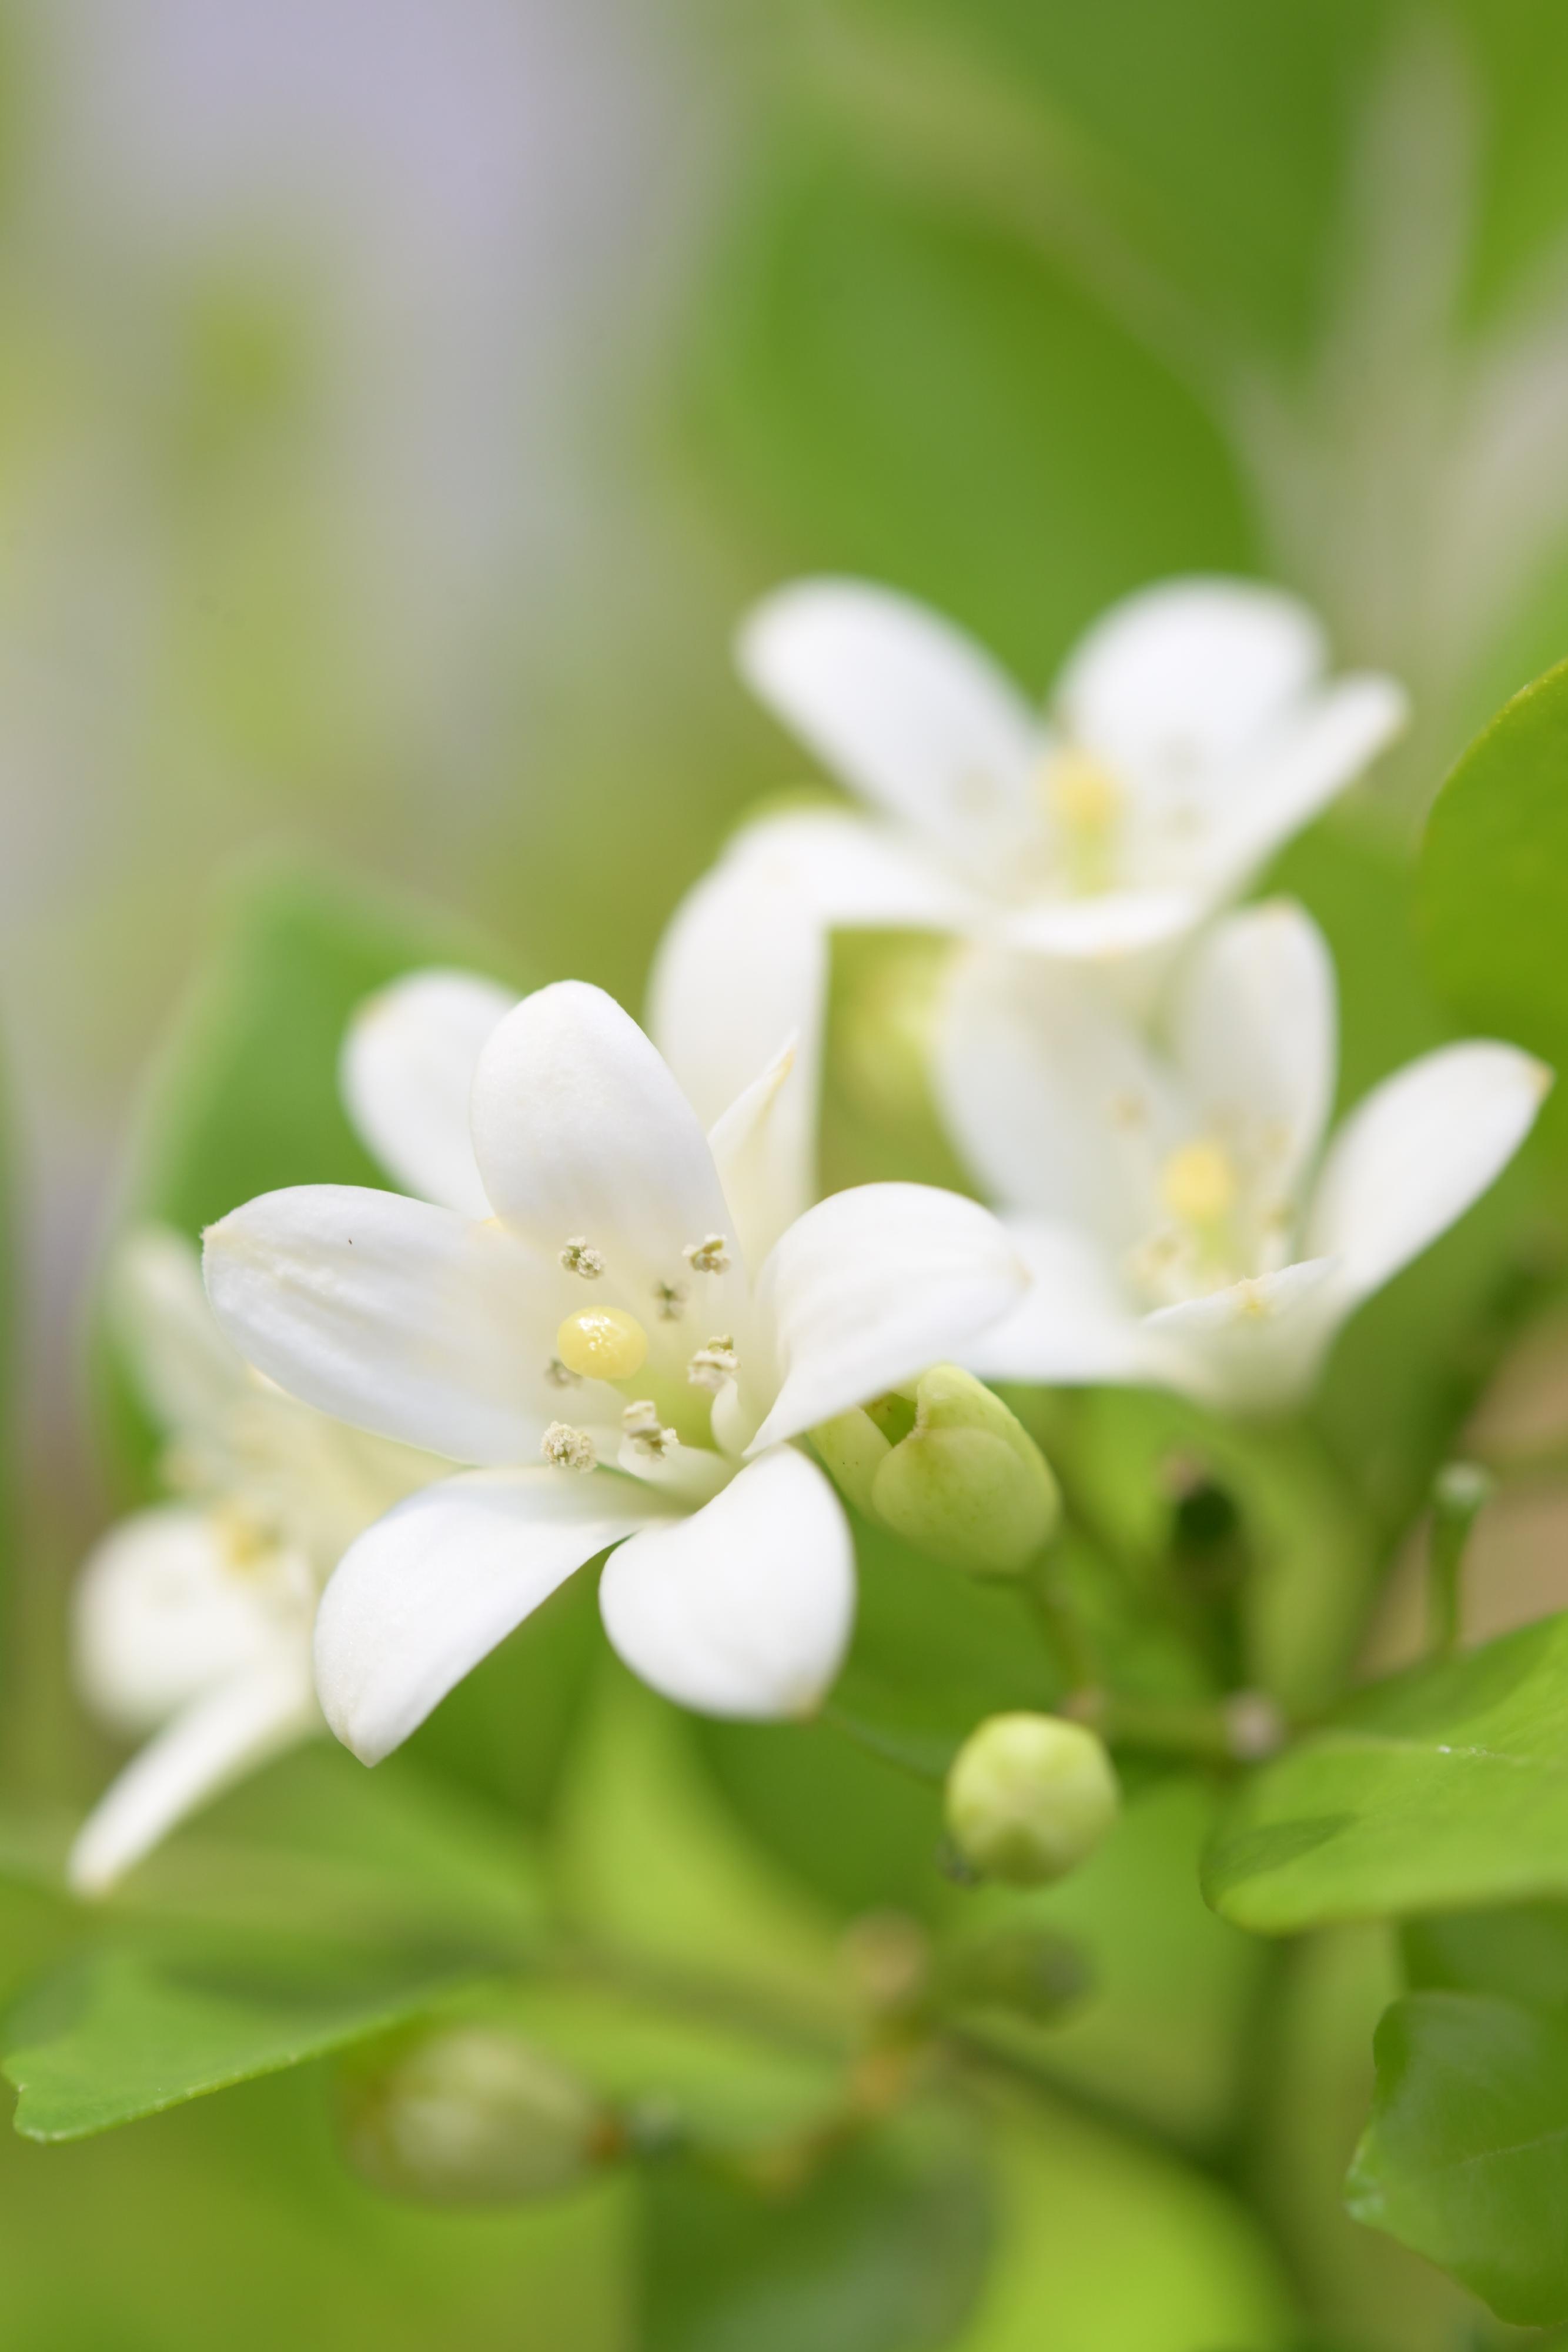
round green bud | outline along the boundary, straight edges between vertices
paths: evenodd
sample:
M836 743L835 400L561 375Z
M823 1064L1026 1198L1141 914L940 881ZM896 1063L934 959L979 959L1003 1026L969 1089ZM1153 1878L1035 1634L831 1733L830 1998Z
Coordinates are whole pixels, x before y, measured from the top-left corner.
M339 2116L346 2155L365 2179L387 2194L449 2206L481 2206L544 2199L573 2189L621 2151L623 2136L619 2123L586 2085L516 2032L497 2024L467 2022L421 2032L368 2064L361 2063L344 2077Z
M924 1374L913 1388L914 1425L875 1466L870 1487L875 1515L894 1532L940 1560L973 1574L1004 1576L1019 1573L1035 1558L1054 1529L1061 1507L1056 1483L1040 1450L1006 1405L976 1377L954 1365L939 1365Z
M1113 1825L1121 1802L1116 1774L1102 1740L1088 1727L1061 1717L1019 1712L988 1718L967 1739L948 1773L944 1803L947 1831L962 1860L982 1875L1022 1885L1057 1880L1084 1860Z

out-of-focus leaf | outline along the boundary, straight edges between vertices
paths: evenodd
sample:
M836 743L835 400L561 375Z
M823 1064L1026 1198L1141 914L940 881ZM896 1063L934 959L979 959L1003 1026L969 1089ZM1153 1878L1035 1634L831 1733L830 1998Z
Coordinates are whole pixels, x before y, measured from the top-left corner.
M1568 971L1562 950L1568 912L1568 667L1560 664L1512 698L1460 757L1434 804L1419 863L1418 909L1427 966L1438 993L1466 1024L1479 1032L1515 1039L1558 1067L1568 1066Z
M1401 1940L1406 1979L1412 1989L1490 1991L1534 2008L1568 2011L1568 1905L1532 1904L1412 1919L1404 1925Z
M851 2146L801 2182L762 2189L699 2163L669 2163L648 2179L644 2242L643 2339L653 2352L920 2352L949 2342L979 2287L991 2234L987 2183L963 2137L913 2119Z
M1568 1615L1530 1624L1463 1657L1419 1667L1354 1696L1330 1721L1243 1782L1225 1811L1205 1862L1205 1890L1223 1916L1260 1933L1288 1933L1336 1921L1534 1899L1568 1892Z
M1197 2352L1197 2347L1278 2352L1298 2344L1285 2289L1270 2253L1240 2208L1200 2173L1048 2104L1033 2110L1014 2104L997 2107L993 2142L1003 2214L998 2250L974 2315L953 2340L953 2352L1045 2352L1045 2347L1092 2347L1092 2352Z
M188 2099L317 2058L420 2013L470 1979L450 1963L353 1960L322 1951L312 1966L272 1964L260 1946L248 1963L186 1960L112 1948L72 1965L22 2002L6 2023L5 2073L18 2090L16 2127L28 2137L47 2140L76 2138L154 2114Z
M1568 2316L1568 2245L1562 2221L1568 2198L1568 2021L1492 1994L1429 1990L1409 1994L1390 2009L1376 2032L1377 2091L1373 2116L1355 2154L1345 2192L1352 2214L1399 2239L1457 2276L1502 2317L1521 2325L1547 2324Z
M764 530L768 572L825 568L870 573L926 597L979 633L1038 691L1076 632L1115 595L1170 570L1246 568L1251 545L1230 463L1219 436L1190 392L1069 281L1026 236L967 217L942 197L892 187L825 133L772 150L773 170L716 287L695 365L703 455L737 486Z

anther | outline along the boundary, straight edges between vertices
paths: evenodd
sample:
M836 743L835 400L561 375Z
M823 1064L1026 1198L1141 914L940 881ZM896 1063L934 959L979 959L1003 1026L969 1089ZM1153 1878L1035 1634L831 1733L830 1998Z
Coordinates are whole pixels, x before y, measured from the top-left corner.
M1166 1159L1159 1176L1159 1193L1166 1210L1181 1223L1200 1227L1220 1223L1235 1204L1238 1188L1235 1167L1224 1146L1210 1139L1201 1139L1180 1147Z
M576 1472L589 1472L596 1467L597 1456L593 1440L586 1432L559 1421L548 1425L541 1442L541 1453L546 1462L556 1467Z
M648 1355L647 1333L634 1317L621 1308L581 1310L563 1319L555 1337L559 1357L572 1373L612 1381L629 1378L639 1370Z
M688 1365L688 1380L692 1385L716 1392L738 1370L738 1358L736 1352L733 1338L727 1335L714 1338L694 1354Z
M569 1237L559 1255L559 1262L563 1269L588 1280L597 1280L605 1271L605 1261L602 1254L590 1244L585 1235Z
M667 1321L679 1320L684 1314L687 1295L685 1286L670 1284L661 1280L654 1284L653 1293L658 1319Z
M727 1270L731 1263L726 1236L714 1233L699 1243L685 1244L683 1255L695 1272L705 1274L721 1274Z
M569 1389L580 1384L580 1377L558 1357L554 1357L546 1369L545 1378L551 1386L559 1389Z
M653 1459L664 1459L680 1442L675 1429L662 1426L656 1406L652 1400L640 1400L627 1406L622 1412L622 1432L636 1452Z

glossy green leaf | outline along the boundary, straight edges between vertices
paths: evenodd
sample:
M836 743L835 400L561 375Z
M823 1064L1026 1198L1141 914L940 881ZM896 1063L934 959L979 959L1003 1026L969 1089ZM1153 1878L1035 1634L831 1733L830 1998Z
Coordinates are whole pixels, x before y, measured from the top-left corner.
M26 2137L42 2140L74 2139L160 2112L183 2101L314 2059L415 2016L470 1979L451 1963L349 1962L324 1951L309 1965L279 1963L262 1946L247 1962L173 1958L128 1950L108 1950L70 1966L19 2004L6 2023L5 2073L18 2091L15 2126Z
M1568 969L1562 952L1568 920L1568 664L1561 664L1514 697L1460 757L1433 807L1420 861L1419 919L1429 971L1444 1000L1473 1028L1516 1040L1556 1066L1568 1066Z
M1432 1990L1410 1994L1389 2010L1376 2035L1377 2091L1372 2117L1355 2154L1345 2192L1351 2211L1448 2270L1505 2318L1521 2324L1544 2324L1568 2317L1568 2240L1562 2222L1568 2201L1568 2021L1491 1994Z
M960 2135L921 2126L912 2117L900 2127L855 2143L797 2183L755 2184L701 2162L670 2162L649 2176L644 2241L644 2342L651 2352L921 2352L948 2342L979 2287L991 2235L985 2178Z
M1568 2011L1568 1905L1531 1904L1417 1918L1406 1922L1400 1935L1406 1978L1410 1989L1493 1992L1535 2009Z
M1528 1625L1465 1656L1417 1668L1355 1695L1330 1721L1242 1782L1224 1812L1205 1862L1205 1891L1223 1916L1259 1933L1285 1933L1337 1921L1568 1895L1568 1615Z

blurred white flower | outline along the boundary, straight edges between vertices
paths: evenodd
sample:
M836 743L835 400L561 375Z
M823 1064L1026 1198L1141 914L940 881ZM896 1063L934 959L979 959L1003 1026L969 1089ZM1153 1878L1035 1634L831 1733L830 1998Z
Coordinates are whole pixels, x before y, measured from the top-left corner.
M675 913L653 979L653 1033L706 1117L717 1111L696 1089L706 1082L729 1094L792 1027L814 1056L826 983L826 933L836 926L927 926L1056 961L1119 961L1169 945L1242 887L1269 856L1353 781L1405 723L1405 697L1392 679L1371 674L1327 679L1327 646L1312 614L1281 591L1239 581L1198 578L1157 584L1115 604L1071 655L1042 717L986 654L951 624L895 592L852 580L806 580L767 597L742 625L737 652L742 674L761 698L875 814L817 810L769 816L746 828ZM807 1166L814 1081L802 1090L797 1152Z
M938 1088L956 1139L988 1187L1015 1214L1010 1227L1036 1277L1020 1307L967 1357L986 1376L1046 1381L1156 1381L1237 1410L1277 1410L1304 1393L1342 1320L1455 1220L1493 1181L1527 1135L1552 1080L1543 1065L1508 1045L1470 1041L1433 1051L1376 1087L1347 1118L1317 1164L1335 1076L1333 971L1321 933L1299 908L1274 902L1221 919L1194 947L1172 991L1162 1052L1097 992L1063 970L976 950L956 972L937 1054Z
M148 1226L123 1243L112 1268L110 1300L115 1324L146 1403L167 1439L162 1475L182 1499L136 1513L110 1530L88 1559L75 1595L75 1663L83 1697L106 1724L132 1737L153 1735L98 1803L74 1842L68 1869L80 1893L102 1894L193 1810L275 1754L322 1727L309 1664L317 1596L338 1556L364 1527L435 1472L428 1459L328 1421L252 1371L220 1332L205 1299L196 1250L172 1231Z
M709 1136L637 1024L598 989L566 982L529 996L494 1027L476 1060L453 975L419 976L379 999L349 1044L347 1095L392 1169L424 1184L439 1160L453 1206L343 1186L302 1188L262 1197L221 1221L206 1236L208 1293L225 1331L261 1370L324 1412L477 1467L417 1494L359 1538L336 1569L316 1623L317 1688L333 1730L368 1763L396 1747L468 1670L580 1566L612 1545L599 1592L608 1637L633 1671L676 1701L717 1715L765 1717L809 1710L838 1670L853 1617L852 1551L848 1527L827 1476L789 1440L948 1357L1013 1307L1027 1276L998 1222L971 1200L916 1185L879 1185L830 1198L780 1232L770 1131L791 1076L788 1049L737 1100ZM430 1048L445 1024L450 1058Z

